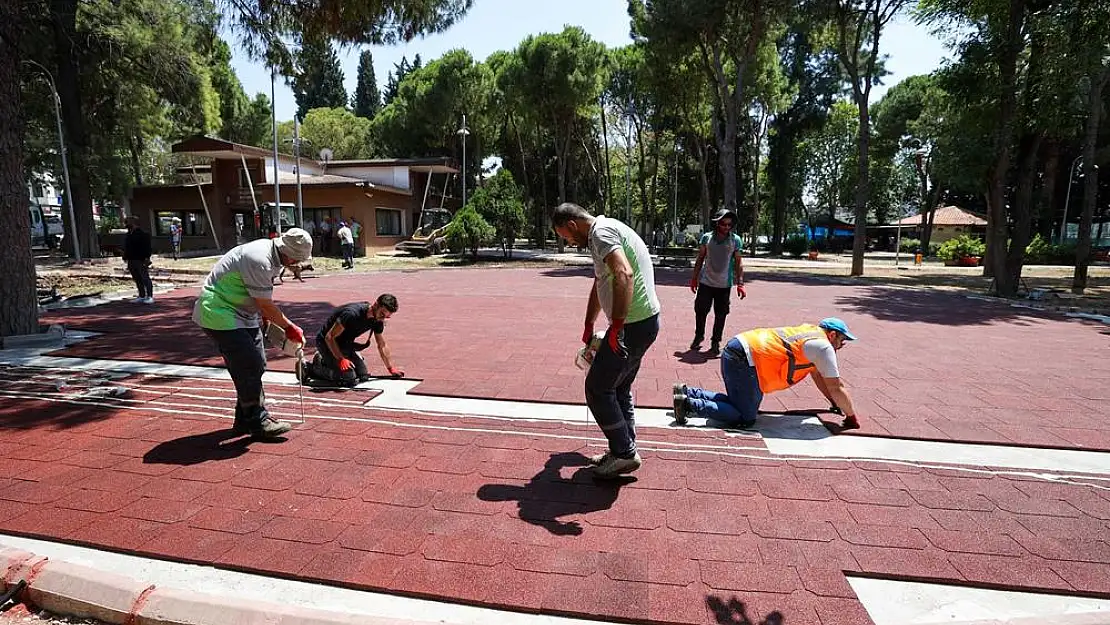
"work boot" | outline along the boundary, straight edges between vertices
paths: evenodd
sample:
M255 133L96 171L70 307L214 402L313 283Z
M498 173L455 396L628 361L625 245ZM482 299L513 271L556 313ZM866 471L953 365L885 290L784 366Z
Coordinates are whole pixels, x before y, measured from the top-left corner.
M284 421L279 421L266 414L260 422L251 429L251 434L254 438L266 440L270 440L278 438L290 431L292 428L292 424Z
M672 391L674 395L679 395L688 396L688 386L683 383L673 383L672 387Z
M701 337L695 336L689 347L689 351L698 351L701 347L702 341L703 339Z
M639 469L642 465L642 460L638 453L634 453L632 457L628 458L622 458L610 455L604 462L594 468L593 472L594 478L605 479L611 479L616 478L623 474L631 473Z
M591 466L598 466L604 463L611 455L607 450L605 453L593 455L588 458L588 464Z
M688 396L684 393L675 393L673 396L673 404L674 416L677 423L684 426L687 425L688 418L687 411L687 402Z
M720 342L721 341L717 340L712 341L709 353L712 356L718 356L720 353Z

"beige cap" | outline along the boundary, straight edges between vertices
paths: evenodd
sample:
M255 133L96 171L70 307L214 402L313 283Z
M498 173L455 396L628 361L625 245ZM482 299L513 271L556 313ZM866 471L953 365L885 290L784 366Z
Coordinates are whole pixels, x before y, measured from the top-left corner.
M279 251L291 259L300 262L310 260L313 243L311 235L306 231L300 228L291 228L283 232L281 236L275 239L275 243Z

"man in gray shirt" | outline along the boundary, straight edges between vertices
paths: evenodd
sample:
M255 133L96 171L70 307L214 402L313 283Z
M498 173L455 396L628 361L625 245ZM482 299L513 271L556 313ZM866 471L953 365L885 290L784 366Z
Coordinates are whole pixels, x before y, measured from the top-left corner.
M690 285L691 291L696 293L695 305L695 335L690 347L691 352L700 349L704 337L706 320L711 307L714 312L714 323L712 332L710 354L715 355L719 354L726 318L730 311L731 287L735 284L738 296L743 300L746 296L743 284L743 272L740 237L733 233L737 218L733 212L721 208L713 218L714 230L701 235L699 251Z
M609 452L590 458L596 478L612 478L637 470L642 462L636 450L633 399L631 389L644 356L656 339L659 331L660 304L655 291L653 264L647 246L633 230L618 220L602 216L595 217L576 204L565 203L555 209L552 220L555 231L572 245L588 247L593 261L595 278L591 287L586 313L582 341L587 344L591 342L598 313L603 311L609 320L609 327L588 372L585 384L586 402L608 441Z

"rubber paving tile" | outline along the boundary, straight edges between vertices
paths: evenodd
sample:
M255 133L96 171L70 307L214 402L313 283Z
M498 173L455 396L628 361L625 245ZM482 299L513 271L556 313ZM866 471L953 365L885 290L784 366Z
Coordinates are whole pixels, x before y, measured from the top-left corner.
M861 339L840 352L841 368L864 426L850 434L1029 446L1110 450L1110 375L1101 358L1110 337L1089 322L944 292L748 271L748 299L732 301L726 336L751 328L798 324L833 315L843 317ZM284 311L313 337L335 305L391 291L400 299L400 311L388 322L386 334L395 359L409 377L422 380L412 393L576 404L583 403L583 374L572 365L592 276L581 268L400 271L320 277L278 287L275 294ZM221 363L208 339L189 321L195 289L179 289L150 306L125 302L49 313L45 319L106 334L57 353L61 355L217 366ZM640 406L669 407L673 382L721 389L718 359L686 351L692 334L692 295L687 286L688 272L659 268L656 279L663 309L661 335L645 359L633 391ZM765 398L765 411L822 410L827 405L809 382ZM291 372L292 360L274 353L270 368ZM372 373L384 369L373 349L365 353Z
M770 455L759 439L709 430L642 428L638 438L645 465L636 475L617 482L594 481L585 457L601 449L600 432L589 423L539 423L381 411L357 394L305 399L309 419L280 443L254 443L230 433L229 421L210 416L227 410L230 382L164 378L131 380L154 391L130 401L78 398L63 402L0 394L0 531L151 556L365 589L529 612L666 624L757 623L773 618L798 625L871 622L844 577L852 574L1110 598L1110 492L1079 480L1047 479L1011 472L782 458ZM272 389L276 412L288 417L288 388ZM0 392L34 371L6 371L0 377ZM180 393L213 398L205 411Z

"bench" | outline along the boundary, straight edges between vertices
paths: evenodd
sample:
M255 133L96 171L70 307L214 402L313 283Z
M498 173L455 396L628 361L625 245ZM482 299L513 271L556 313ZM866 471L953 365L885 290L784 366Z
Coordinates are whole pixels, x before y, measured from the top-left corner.
M659 247L656 251L661 265L665 265L686 267L690 266L692 260L697 256L698 250L695 248L680 246L675 246L671 247Z

